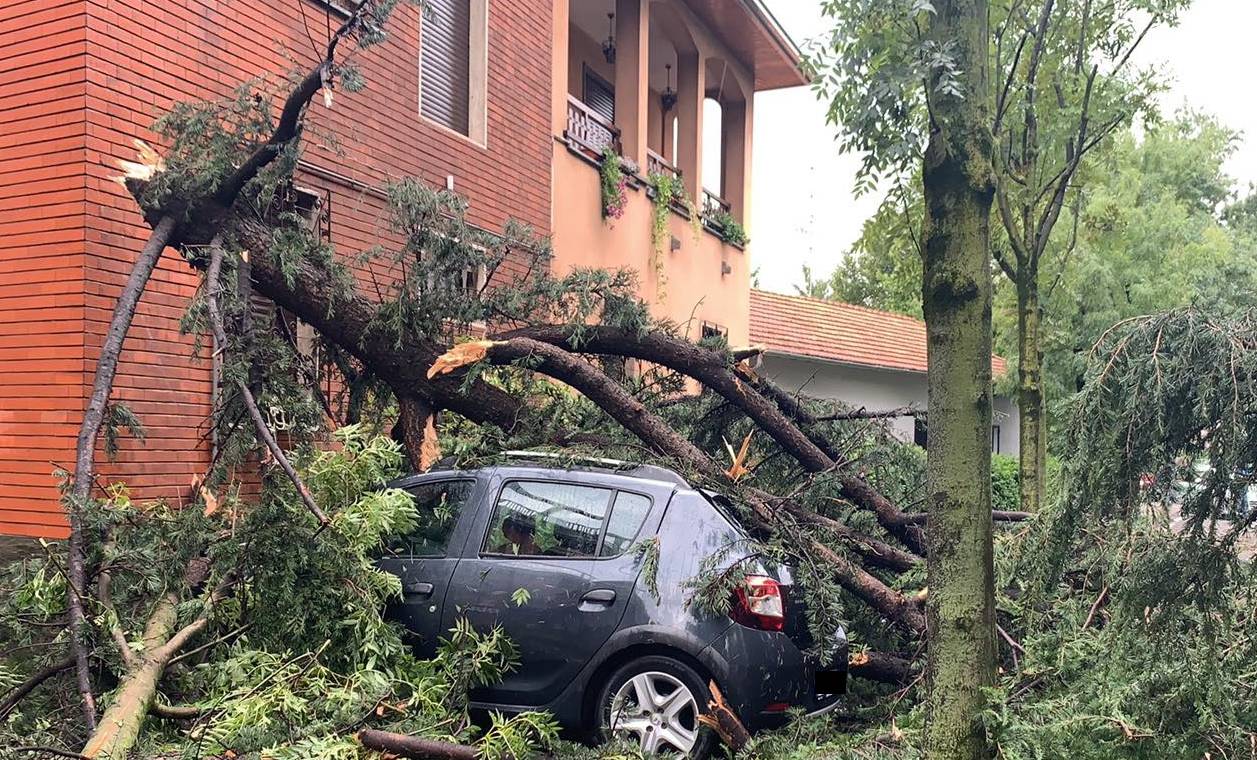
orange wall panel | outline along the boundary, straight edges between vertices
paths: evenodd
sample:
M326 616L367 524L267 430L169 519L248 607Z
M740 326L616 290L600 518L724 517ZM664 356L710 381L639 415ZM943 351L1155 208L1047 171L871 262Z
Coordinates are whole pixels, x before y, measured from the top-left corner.
M135 158L134 139L158 142L148 127L176 101L225 97L242 81L268 76L277 90L295 61L307 67L326 34L326 9L318 0L184 0L176 4L142 0L29 0L0 6L0 341L0 487L0 529L0 533L59 536L66 532L49 461L67 464L113 305L148 231L126 191L114 181L118 160ZM487 143L482 147L428 123L418 115L420 14L413 6L398 7L386 43L356 57L369 85L361 94L338 91L330 111L319 98L311 108L305 160L323 172L301 174L298 183L331 194L333 242L347 256L378 243L384 219L381 200L361 189L410 175L443 187L448 175L470 204L469 221L494 231L514 216L548 235L551 203L550 62L551 3L544 0L491 0L489 23ZM149 431L146 443L123 437L117 462L97 461L103 478L127 481L141 498L186 499L192 477L209 465L207 422L211 404L210 361L205 347L194 357L196 339L179 333L179 320L200 279L173 251L167 251L142 300L119 366L113 399L128 404Z

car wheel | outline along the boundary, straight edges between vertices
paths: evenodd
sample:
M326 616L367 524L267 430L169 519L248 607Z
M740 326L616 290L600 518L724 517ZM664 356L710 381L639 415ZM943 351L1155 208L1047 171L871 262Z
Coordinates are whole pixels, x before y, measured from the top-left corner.
M699 723L698 718L705 710L708 691L704 680L694 669L679 661L665 656L648 656L633 661L617 669L605 683L599 697L599 726L603 737L621 738L637 743L645 754L660 755L671 754L705 759L714 744L714 734Z

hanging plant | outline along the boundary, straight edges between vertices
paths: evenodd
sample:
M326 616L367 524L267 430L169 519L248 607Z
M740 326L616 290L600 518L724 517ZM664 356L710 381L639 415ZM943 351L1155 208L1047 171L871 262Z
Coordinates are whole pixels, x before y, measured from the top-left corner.
M621 218L625 210L627 202L627 178L624 170L623 161L617 152L612 147L608 146L603 149L600 168L601 188L601 206L602 216L604 220Z
M679 176L669 173L651 173L647 179L653 191L652 221L651 240L656 255L662 255L665 240L668 233L668 222L672 202L685 194Z
M647 179L653 192L651 240L652 248L651 263L660 292L660 301L665 299L663 288L666 281L663 270L663 256L665 241L669 239L668 224L672 202L685 198L684 189L679 176L671 173L651 173Z
M745 247L750 240L745 229L729 212L721 210L711 218L712 225L717 229L721 239L727 243L741 247Z

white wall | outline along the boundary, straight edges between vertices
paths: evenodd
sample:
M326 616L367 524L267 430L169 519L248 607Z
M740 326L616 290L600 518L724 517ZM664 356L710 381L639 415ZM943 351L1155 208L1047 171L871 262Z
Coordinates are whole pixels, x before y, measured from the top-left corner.
M804 395L841 401L853 407L876 411L888 410L910 405L927 410L927 387L925 374L866 368L766 354L757 371L789 391L799 391ZM1018 417L1015 403L1009 398L996 396L993 408L993 425L1000 427L999 453L1016 456L1018 452ZM914 421L912 417L900 417L888 422L892 432L905 441L913 441Z

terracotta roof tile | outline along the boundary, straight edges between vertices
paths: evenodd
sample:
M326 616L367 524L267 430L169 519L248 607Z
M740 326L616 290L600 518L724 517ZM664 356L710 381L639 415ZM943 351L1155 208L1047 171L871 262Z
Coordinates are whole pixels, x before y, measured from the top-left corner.
M816 358L848 364L923 373L927 370L926 328L923 321L907 316L854 305L801 296L790 296L752 289L750 300L750 337L753 344L762 346L769 352ZM992 355L992 371L997 377L1007 370L1005 359Z

